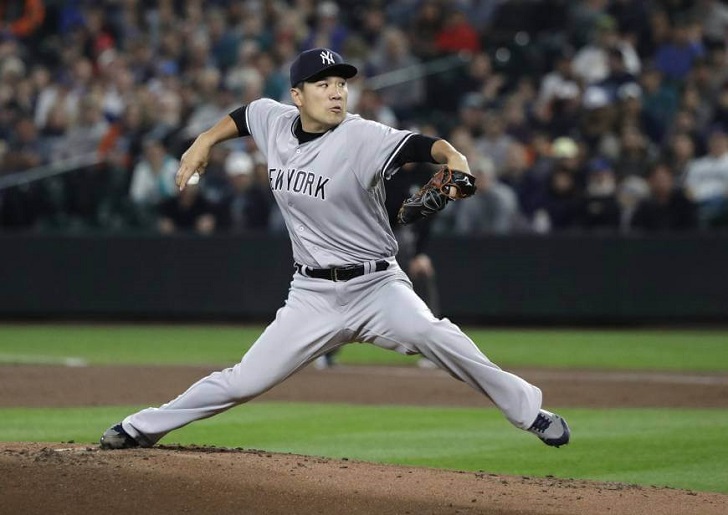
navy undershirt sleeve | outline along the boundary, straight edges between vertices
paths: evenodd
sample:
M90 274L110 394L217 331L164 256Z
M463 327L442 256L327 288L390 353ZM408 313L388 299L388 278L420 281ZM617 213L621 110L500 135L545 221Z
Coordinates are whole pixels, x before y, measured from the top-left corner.
M247 126L246 119L246 112L247 106L244 105L232 111L229 115L233 120L238 130L239 137L250 136L251 134Z
M432 145L441 138L435 138L419 134L414 134L407 140L395 157L392 164L394 168L400 167L406 163L421 162L438 164L433 158L431 153Z

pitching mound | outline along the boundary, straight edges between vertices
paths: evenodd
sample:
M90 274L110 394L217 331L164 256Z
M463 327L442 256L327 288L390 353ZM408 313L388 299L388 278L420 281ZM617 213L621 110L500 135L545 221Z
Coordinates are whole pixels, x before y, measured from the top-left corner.
M109 451L73 444L0 443L0 514L146 514L169 513L254 514L378 514L581 514L684 514L707 515L727 513L728 496L612 483L504 476L374 464L263 452L192 447L162 447L143 450ZM0 406L90 406L124 404L151 404L165 402L213 369L206 367L106 367L0 366ZM321 372L308 369L262 396L261 400L469 406L487 406L487 400L441 371L401 367L339 367ZM535 370L519 370L519 374L541 386L550 405L615 407L630 406L682 406L728 408L728 377L721 375Z
M107 512L119 514L164 513L267 514L413 514L575 514L636 514L641 515L673 513L703 515L724 514L728 496L677 490L548 478L515 477L374 464L254 451L188 447L163 447L141 450L108 451L72 444L0 444L0 491L2 495L1 513L94 515Z

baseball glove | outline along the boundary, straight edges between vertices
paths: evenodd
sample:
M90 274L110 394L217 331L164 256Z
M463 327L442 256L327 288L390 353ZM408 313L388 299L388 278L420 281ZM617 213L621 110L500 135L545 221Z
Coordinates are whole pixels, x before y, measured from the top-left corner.
M433 176L416 194L405 200L399 210L397 218L399 224L409 224L443 209L450 200L461 199L473 195L476 189L474 176L465 172L450 169L447 165L443 165Z

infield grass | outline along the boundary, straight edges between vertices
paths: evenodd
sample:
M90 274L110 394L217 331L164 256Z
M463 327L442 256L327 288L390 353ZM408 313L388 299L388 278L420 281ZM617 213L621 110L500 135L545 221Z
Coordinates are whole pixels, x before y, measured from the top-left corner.
M159 443L201 444L370 461L514 475L547 476L622 482L728 493L728 447L724 444L728 430L728 412L724 410L644 409L624 409L602 410L574 409L559 410L570 422L574 435L571 445L562 449L549 448L530 435L514 428L494 409L395 407L253 402L210 419L197 422L171 434ZM0 441L23 441L95 443L107 426L140 407L68 409L0 409Z
M0 363L61 363L76 359L93 364L180 364L225 365L237 362L263 330L262 326L207 325L60 324L0 324ZM557 329L532 330L464 328L465 331L494 362L509 367L535 367L707 371L728 371L728 330L595 330ZM399 364L414 363L414 358L379 349L371 345L347 345L340 355L341 362L351 364Z

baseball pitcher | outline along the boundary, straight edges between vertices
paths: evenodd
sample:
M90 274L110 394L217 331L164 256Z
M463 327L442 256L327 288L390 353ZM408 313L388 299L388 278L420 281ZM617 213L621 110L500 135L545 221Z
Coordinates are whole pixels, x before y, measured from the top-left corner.
M541 389L493 364L460 329L446 318L438 319L415 293L411 283L395 259L397 244L386 213L383 181L407 162L430 162L443 165L427 184L403 203L398 215L399 223L409 223L438 212L450 202L472 195L476 188L465 157L444 140L396 129L347 113L347 82L358 70L330 49L319 48L302 52L290 67L291 106L261 98L237 109L198 136L182 157L175 181L182 190L194 173L203 174L213 145L235 137L251 136L267 159L270 188L282 212L292 244L294 270L288 297L283 307L238 364L201 379L175 399L159 407L140 410L105 431L99 443L106 449L152 446L170 431L246 402L272 388L321 355L347 342L365 342L406 354L420 354L491 399L513 425L536 435L547 445L559 447L569 442L570 432L564 418L543 409Z

